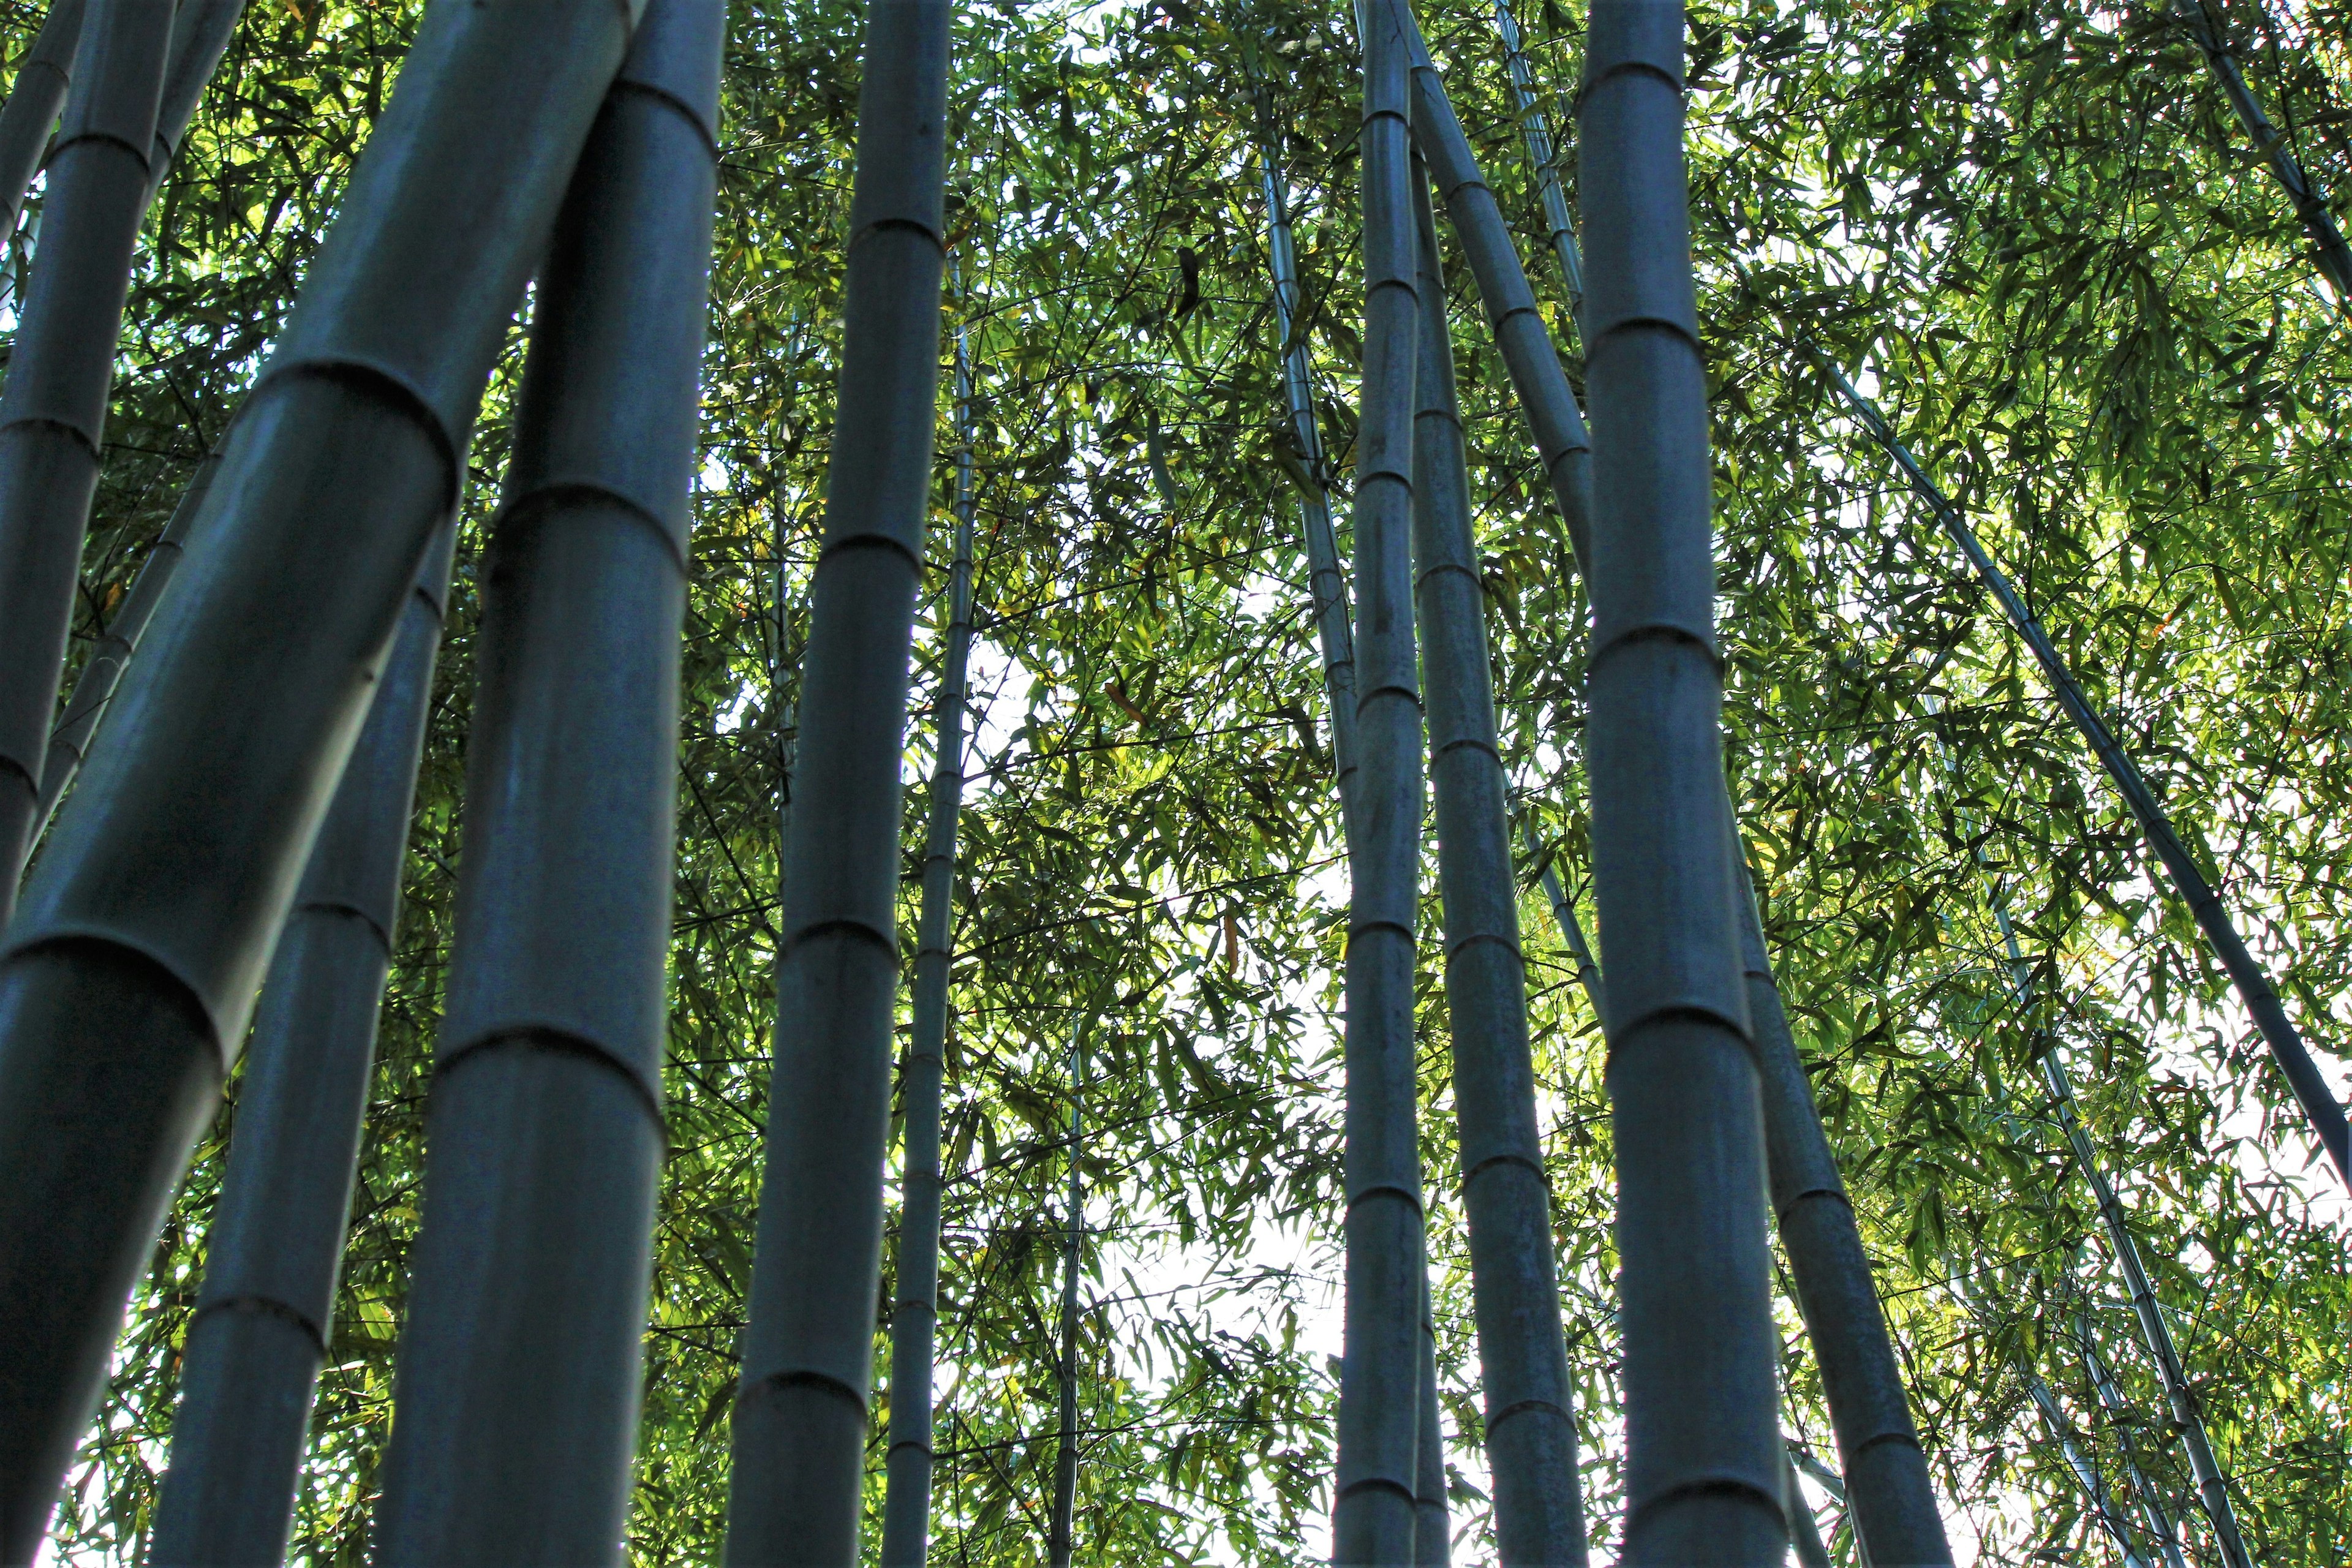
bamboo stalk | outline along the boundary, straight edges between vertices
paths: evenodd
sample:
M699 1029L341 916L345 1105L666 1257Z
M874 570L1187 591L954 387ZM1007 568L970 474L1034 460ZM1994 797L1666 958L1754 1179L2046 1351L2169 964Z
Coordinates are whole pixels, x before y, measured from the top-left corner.
M1351 895L1345 970L1345 1289L1334 1519L1334 1562L1340 1568L1390 1568L1413 1561L1420 1415L1422 1297L1425 1289L1413 1008L1420 833L1423 810L1422 718L1412 623L1410 545L1416 340L1419 332L1410 140L1410 26L1394 0L1369 0L1360 15L1365 80L1360 139L1366 306L1354 505L1355 622L1358 691L1356 787L1347 805Z
M148 1561L156 1568L280 1563L285 1553L318 1371L328 1350L334 1297L374 1055L379 1007L390 965L415 779L433 689L455 531L445 528L419 574L368 717L313 849L263 990L221 1195L206 1239L205 1274L183 1352L170 1452Z
M2144 1523L2164 1558L2168 1568L2187 1568L2177 1529L2155 1486L2140 1467L2129 1431L2137 1417L2096 1349L2087 1314L2078 1307L2074 1325L2078 1349L2101 1410L2116 1434L2126 1475L2141 1507Z
M1438 191L1477 288L1495 339L1546 468L1555 500L1580 570L1591 571L1591 453L1585 424L1497 204L1483 175L1406 4L1397 6L1411 35L1414 138L1437 181Z
M180 1170L240 1046L268 958L432 535L455 501L468 427L525 280L543 255L562 188L621 58L635 15L631 5L531 0L509 5L433 5L259 384L232 432L185 565L115 698L116 711L58 822L0 955L0 1565L30 1559L83 1425L101 1391L113 1336Z
M665 1146L661 1075L668 1029L664 981L671 923L679 637L685 600L717 158L716 132L727 9L724 0L652 0L579 163L541 276L513 457L486 565L456 938L430 1105L423 1226L415 1252L374 1545L380 1564L572 1564L619 1561L628 1510L656 1180Z
M1832 1568L1832 1560L1820 1531L1818 1521L1804 1496L1793 1459L1788 1458L1784 1447L1786 1509L1790 1521L1792 1553L1801 1568Z
M70 88L84 21L85 0L54 0L35 39L19 58L5 106L0 106L0 239L14 234L30 184L39 168Z
M1815 355L1857 420L1900 469L1911 488L1971 563L2041 667L2062 710L2087 742L2223 967L2340 1178L2352 1187L2352 1146L2347 1146L2347 1117L2285 1011L2267 974L2253 958L2214 889L2179 836L2143 775L2090 703L2047 634L1954 505L1903 444L1874 403L1857 391L1833 361L1816 348Z
M2333 216L2326 195L2296 160L2245 81L2218 14L2202 0L2172 0L2172 8L2205 58L2230 106L2292 203L2314 246L2313 262L2330 285L2339 309L2352 312L2352 251Z
M1581 258L1576 245L1570 209L1559 174L1552 136L1522 44L1521 34L1507 0L1495 0L1497 28L1519 118L1523 142L1538 187L1547 225L1549 245L1560 267L1571 317L1580 334L1584 291Z
M2126 1519L2116 1504L2100 1472L2076 1442L2074 1428L2051 1390L2039 1377L2021 1366L2013 1366L2042 1421L2080 1486L2095 1517L2115 1544L2122 1559L2122 1568L2149 1568Z
M1059 1352L1057 1365L1058 1401L1056 1460L1047 1554L1050 1568L1071 1568L1078 1449L1079 1332L1079 1279L1085 1229L1083 1174L1080 1160L1083 1139L1082 1099L1086 1074L1085 1015L1074 1023L1069 1051L1070 1101L1067 1122L1069 1149L1063 1281L1058 1328Z
M955 349L955 421L958 437L953 507L956 521L942 677L936 711L937 738L912 988L912 1026L901 1072L900 1096L904 1126L901 1215L896 1263L897 1295L891 1324L890 1426L881 1563L884 1568L922 1568L927 1553L933 1460L933 1383L940 1227L942 1091L951 985L954 884L969 701L969 658L972 631L973 522L974 519L972 382L966 332L959 327Z
M1503 1564L1581 1565L1587 1553L1573 1400L1559 1313L1549 1186L1538 1129L1507 800L1485 620L1486 596L1473 531L1444 278L1427 195L1416 161L1414 193L1420 258L1412 543L1443 908L1456 1123L1500 1560Z
M1699 352L1683 158L1682 6L1659 0L1594 0L1580 115L1591 395L1602 421L1594 444L1591 596L1596 616L1589 684L1594 868L1610 1011L1608 1081L1615 1131L1628 1455L1624 1563L1778 1563L1788 1550L1777 1407L1778 1339L1771 1323L1758 1074L1742 978L1719 736L1721 660L1716 646L1706 374Z
M1442 1415L1438 1389L1435 1332L1425 1258L1423 1275L1415 1502L1414 1568L1451 1568L1451 1538Z
M751 1309L735 1413L727 1561L740 1568L775 1563L852 1565L857 1550L880 1249L896 999L900 742L907 705L908 654L929 495L938 375L946 90L950 12L944 0L908 0L869 8L848 256L844 360L823 551L815 571L802 693L799 767L780 931L784 955Z
M1748 892L1741 929L1746 985L1759 1060L1772 1206L1837 1436L1856 1531L1873 1563L1950 1564L1953 1560L1899 1368L1851 1203L1830 1147L1773 974L1752 887Z
M83 28L79 73L51 155L42 230L0 403L0 927L11 911L30 836L69 634L83 541L95 492L116 349L146 190L171 17L156 0L96 0Z
M149 193L151 202L177 156L203 93L213 79L246 7L247 0L179 0L173 22L170 53L163 82Z

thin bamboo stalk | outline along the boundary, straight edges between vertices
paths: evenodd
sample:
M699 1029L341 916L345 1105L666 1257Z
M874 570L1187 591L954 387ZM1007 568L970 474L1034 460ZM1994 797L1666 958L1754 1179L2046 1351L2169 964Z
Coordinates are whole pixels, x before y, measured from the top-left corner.
M1541 884L1565 944L1569 948L1579 984L1599 1018L1606 1020L1601 978L1576 911L1559 877L1556 863L1546 859L1531 824L1523 826L1523 843L1530 859L1541 865Z
M1347 807L1351 896L1345 971L1345 1289L1333 1559L1339 1568L1390 1568L1413 1561L1420 1415L1422 1297L1425 1289L1413 1003L1423 790L1423 731L1412 621L1410 542L1416 340L1419 332L1410 139L1410 26L1394 0L1369 0L1360 15L1365 84L1360 137L1366 304L1355 491L1355 647L1359 681L1356 787Z
M1421 1317L1421 1355L1415 1496L1414 1568L1451 1568L1451 1530L1448 1510L1444 1447L1437 1376L1436 1337L1424 1258Z
M1414 138L1437 181L1438 191L1484 304L1491 330L1538 447L1580 568L1591 571L1591 452L1585 424L1496 199L1484 178L1407 5L1401 4L1412 53Z
M1080 1161L1083 1143L1083 1092L1086 1076L1085 1016L1074 1024L1069 1050L1068 1171L1065 1229L1064 1271L1058 1325L1058 1400L1056 1460L1048 1545L1049 1568L1071 1568L1078 1451L1079 1336L1079 1281L1085 1230L1083 1173Z
M5 106L0 106L0 239L14 234L28 188L40 166L70 87L84 20L85 0L54 0L34 41L19 58Z
M145 197L171 17L156 0L96 0L83 28L79 80L70 93L51 158L41 237L0 403L0 926L10 913L30 835L68 644L83 541L95 492L115 353Z
M966 332L958 328L955 351L955 422L958 437L953 508L956 521L942 674L935 717L937 738L912 990L912 1026L901 1071L902 1197L891 1333L890 1426L881 1563L884 1568L922 1568L927 1548L933 1460L933 1379L940 1254L942 1092L951 986L954 882L970 690L974 521L972 379Z
M1495 0L1497 27L1518 113L1523 142L1538 187L1548 228L1548 243L1560 267L1571 318L1580 335L1584 292L1581 258L1576 244L1569 205L1560 178L1552 136L1522 44L1521 34L1507 0Z
M2087 1314L2078 1307L2074 1325L2077 1347L2102 1412L2116 1435L2126 1476L2141 1508L2143 1521L2168 1568L2187 1568L2177 1529L2160 1494L2140 1466L2130 1433L2137 1417L2098 1352Z
M179 1367L180 1394L149 1560L154 1568L279 1563L284 1556L318 1372L325 1355L397 912L417 768L430 705L455 531L446 527L420 574L366 721L316 843L271 963L249 1051L226 1173L207 1239L205 1274Z
M2025 1386L2030 1398L2084 1492L2094 1517L2119 1551L2123 1568L2149 1568L2127 1521L2116 1504L2099 1470L2076 1442L2074 1428L2052 1391L2036 1374L2020 1365L2012 1368Z
M1787 1458L1784 1447L1784 1461L1786 1465L1786 1508L1790 1521L1792 1553L1801 1568L1832 1568L1832 1560L1814 1515L1803 1494L1793 1459Z
M455 946L429 1110L423 1224L414 1259L374 1546L382 1565L617 1563L628 1512L656 1179L665 1145L661 1076L667 1030L665 972L671 924L679 633L684 611L717 159L716 131L727 9L724 0L651 0L576 170L541 275L510 470L487 559Z
M1262 182L1267 207L1276 321L1280 339L1284 390L1292 435L1309 483L1299 486L1300 521L1309 568L1309 585L1330 713L1334 769L1344 816L1354 781L1357 692L1355 659L1347 589L1336 543L1328 500L1329 475L1314 401L1310 363L1302 322L1303 300L1286 189L1280 164L1278 138L1269 130L1260 150ZM1262 118L1272 126L1271 106L1262 106Z
M1817 358L1856 419L1901 470L1911 488L1971 563L2041 667L2059 705L2092 749L2225 970L2340 1178L2352 1187L2352 1146L2348 1146L2347 1117L2285 1011L2267 974L2253 958L2220 898L2134 762L2099 716L2042 626L1953 504L1903 444L1875 404L1856 390L1836 363L1816 349Z
M393 102L363 154L275 353L229 438L190 557L114 700L117 710L58 823L0 954L0 1565L31 1558L79 1435L101 1390L113 1337L181 1167L242 1043L259 982L432 535L455 502L470 423L526 279L542 258L562 188L628 40L633 5L537 0L528 4L429 7Z
M1573 1398L1560 1321L1549 1196L1538 1121L1507 799L1486 626L1486 596L1473 531L1444 278L1426 190L1416 160L1415 201L1420 258L1412 543L1443 908L1454 1101L1500 1562L1504 1564L1581 1565L1587 1554Z
M2172 9L2201 52L2235 115L2291 201L2314 246L2312 259L2331 288L2340 309L2352 311L2352 249L2333 217L2326 195L2297 161L2245 81L2217 12L2203 0L2172 0Z
M204 503L220 460L217 447L199 463L163 533L158 538L118 610L100 630L48 739L37 805L27 844L37 845L64 795L78 773L100 719L184 553L188 534Z
M1828 1142L1773 974L1752 889L1748 890L1741 930L1746 985L1759 1060L1771 1202L1837 1436L1856 1531L1873 1563L1948 1564L1953 1561L1895 1352L1848 1195Z
M1743 983L1719 737L1721 661L1716 646L1706 376L1698 344L1683 155L1682 6L1655 0L1594 0L1580 115L1591 395L1603 420L1594 446L1589 746L1595 871L1610 1012L1608 1082L1615 1130L1628 1456L1624 1563L1779 1563L1787 1550L1765 1207L1765 1160L1755 1055Z
M906 715L911 633L929 495L938 376L946 94L950 10L944 0L905 0L869 8L848 253L844 360L824 546L815 572L801 701L800 757L780 931L784 955L751 1308L734 1418L728 1561L736 1565L853 1563L856 1558L881 1242L896 998L900 739Z

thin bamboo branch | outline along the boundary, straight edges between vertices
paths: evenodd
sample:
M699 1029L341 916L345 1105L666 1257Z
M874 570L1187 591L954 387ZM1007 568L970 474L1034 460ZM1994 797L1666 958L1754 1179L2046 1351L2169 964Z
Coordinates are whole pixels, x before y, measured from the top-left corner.
M2302 167L2245 81L2228 40L2227 29L2210 0L2172 0L2172 9L2205 58L2231 108L2295 208L2296 215L2314 244L2313 262L2329 284L2338 309L2352 312L2352 250L2335 220L2326 195Z
M1885 450L1998 601L2017 633L2039 663L2059 705L2091 747L2226 972L2340 1178L2352 1187L2352 1154L2345 1112L2290 1020L2270 979L2251 953L2217 892L2178 833L2149 784L2092 705L2040 623L1953 504L1903 444L1875 404L1857 391L1834 362L1816 349L1816 356L1858 422Z
M190 556L114 699L115 712L58 821L0 954L0 1564L29 1561L104 1374L114 1335L181 1167L240 1047L268 957L433 534L453 506L480 393L631 31L634 5L548 3L428 7L394 100L362 155L274 354L229 437ZM152 132L136 129L140 193Z
M279 1563L285 1555L318 1371L329 1351L332 1309L373 1062L380 1005L390 967L416 773L430 704L455 534L454 519L427 555L363 729L312 851L266 983L251 1044L221 1196L206 1237L205 1275L183 1352L169 1456L148 1560L156 1568Z
M146 191L171 17L158 0L96 0L82 30L79 71L52 153L40 238L0 401L0 926L6 924L30 837L68 646L82 548L96 487L117 346Z
M1659 0L1594 0L1580 118L1590 391L1602 421L1593 446L1592 643L1587 742L1593 814L1594 871L1609 1002L1609 1087L1615 1133L1628 1457L1624 1563L1777 1563L1788 1551L1765 1206L1765 1152L1744 982L1719 736L1721 661L1716 644L1706 374L1698 344L1683 153L1683 8Z
M55 0L32 43L19 58L5 106L0 108L0 240L14 234L30 184L39 169L70 87L84 21L85 0Z
M1413 464L1413 557L1444 917L1454 1092L1500 1562L1505 1564L1581 1565L1587 1555L1573 1397L1560 1321L1549 1194L1538 1129L1507 800L1486 625L1486 595L1473 530L1444 279L1425 185L1416 159L1420 320Z
M1356 788L1347 805L1351 894L1345 974L1345 1294L1334 1517L1334 1562L1340 1568L1389 1568L1413 1561L1420 1418L1422 1300L1425 1288L1413 1004L1423 790L1423 731L1414 645L1410 546L1417 317L1410 133L1410 24L1396 0L1368 0L1359 16L1365 78L1360 141L1366 306L1355 489L1355 644L1358 686Z
M1086 1077L1085 1031L1088 1021L1083 1012L1073 1026L1069 1053L1068 1166L1063 1280L1057 1336L1060 1347L1056 1371L1058 1388L1057 1437L1053 1503L1047 1543L1049 1568L1071 1568L1078 1449L1079 1334L1079 1280L1085 1230L1083 1173L1083 1093Z
M933 1380L940 1257L942 1092L950 1000L955 868L970 690L974 519L972 378L966 332L959 326L955 342L955 424L958 440L952 504L956 521L942 675L935 718L937 739L912 987L912 1026L901 1071L900 1099L904 1129L901 1207L891 1333L890 1421L881 1564L886 1568L921 1568L926 1560L933 1463Z
M751 1303L735 1414L727 1561L738 1566L856 1563L880 1257L897 983L900 739L906 717L911 634L930 492L939 362L946 96L951 8L942 0L904 0L869 7L849 240L841 395L832 452L825 538L814 575L801 703L799 765L780 931L784 952Z

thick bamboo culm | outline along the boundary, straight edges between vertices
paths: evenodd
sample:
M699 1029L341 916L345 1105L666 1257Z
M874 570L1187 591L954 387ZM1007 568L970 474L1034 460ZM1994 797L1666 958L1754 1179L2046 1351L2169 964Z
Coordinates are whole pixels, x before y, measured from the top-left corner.
M1580 123L1590 395L1601 421L1593 447L1592 642L1587 738L1597 891L1609 1005L1608 1084L1614 1128L1627 1447L1624 1564L1778 1564L1787 1551L1759 1087L1742 978L1719 733L1721 660L1715 641L1706 383L1698 344L1683 155L1682 7L1654 0L1594 0Z
M149 187L162 80L170 44L171 9L157 0L94 0L84 21L77 76L50 159L42 226L0 402L0 927L6 923L31 834L47 742L64 666L131 264Z
M1082 1012L1073 1026L1068 1064L1069 1106L1067 1119L1068 1161L1062 1288L1057 1327L1057 1427L1054 1487L1047 1544L1048 1568L1070 1568L1073 1556L1077 1463L1079 1447L1078 1411L1080 1379L1080 1279L1085 1232L1083 1171L1081 1162L1084 1137L1083 1096L1086 1074L1085 1032L1089 1019Z
M70 87L85 13L85 0L54 0L34 40L18 58L5 106L0 106L0 239L14 234L30 184L39 169Z
M1364 79L1360 148L1366 306L1355 483L1355 647L1359 682L1356 787L1347 804L1351 896L1345 967L1345 1277L1333 1557L1338 1568L1389 1568L1413 1561L1415 1527L1423 1294L1425 1289L1413 1005L1423 791L1423 727L1414 646L1410 547L1416 342L1416 238L1411 183L1409 26L1393 0L1368 0L1360 12Z
M940 1246L942 1099L953 958L955 865L962 792L973 604L973 387L967 333L959 328L955 349L955 426L958 439L953 497L955 529L940 685L935 710L936 744L913 974L911 1029L899 1079L902 1125L901 1203L891 1335L890 1410L881 1564L886 1568L921 1568L926 1561L933 1467L933 1378Z
M946 101L950 10L945 0L902 0L868 10L847 260L843 363L824 542L812 584L811 626L803 675L798 763L780 931L783 955L753 1279L734 1423L727 1560L740 1568L791 1563L848 1566L856 1562L880 1256L898 974L899 767L913 621L929 499L938 377Z
M1414 200L1420 262L1412 507L1413 572L1444 927L1444 978L1451 1024L1452 1075L1499 1559L1504 1565L1574 1565L1587 1560L1573 1397L1560 1320L1549 1187L1538 1126L1507 798L1486 626L1486 596L1473 530L1444 282L1424 183L1416 159Z
M0 1565L30 1560L76 1442L100 1393L114 1334L180 1170L242 1043L262 973L434 532L453 507L477 404L635 19L633 5L536 0L528 5L432 6L269 363L230 436L190 553L121 686L79 785L62 809L0 956Z
M1851 1203L1830 1147L1773 974L1753 891L1743 888L1742 957L1759 1073L1772 1207L1837 1438L1855 1529L1870 1563L1895 1565L1950 1564L1952 1558L1903 1380ZM1730 848L1740 863L1734 876L1748 880L1736 834Z
M455 534L446 527L421 571L365 723L315 845L263 989L220 1198L206 1237L205 1275L183 1352L170 1450L148 1561L155 1568L278 1563L284 1559L318 1371L328 1352L333 1302L373 1069L380 1005L389 972L417 769L430 706Z
M2245 81L2228 39L2226 26L2207 0L2172 0L2172 9L2199 47L2235 115L2291 202L2313 245L2312 259L2329 284L2339 308L2352 311L2352 250L2334 219L2326 196L2302 167Z
M1560 178L1552 135L1522 43L1521 33L1507 0L1496 0L1496 23L1530 169L1538 184L1550 247L1560 267L1571 318L1580 333L1584 291L1581 258L1576 244L1569 205Z
M428 1115L422 1228L415 1249L374 1542L379 1564L573 1564L619 1561L630 1494L656 1183L665 1145L661 1075L668 1028L665 978L671 920L678 674L716 176L718 105L727 10L724 0L651 0L580 161L541 273L513 456L486 560L455 942Z
M155 132L149 198L151 202L176 158L196 108L216 71L247 5L247 0L180 0L173 17L170 53L165 68Z
M1537 446L1580 569L1591 572L1591 456L1587 429L1499 206L1485 180L1404 0L1396 2L1409 29L1413 59L1412 128L1477 289L1492 332Z
M2249 951L2226 908L2139 770L2090 702L2043 627L1954 505L1905 446L1875 404L1858 391L1832 360L1815 350L1815 355L1857 421L1887 455L1986 584L2042 668L2059 705L2091 747L2224 969L2340 1178L2352 1187L2352 1146L2347 1145L2347 1113L2310 1055L2269 977Z

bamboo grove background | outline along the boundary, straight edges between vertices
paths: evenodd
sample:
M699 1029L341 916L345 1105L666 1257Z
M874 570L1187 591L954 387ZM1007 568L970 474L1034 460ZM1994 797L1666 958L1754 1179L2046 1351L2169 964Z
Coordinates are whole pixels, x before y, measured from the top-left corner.
M2089 1200L2060 1151L2032 1068L2063 1041L2094 1141L2119 1177L2238 1500L2250 1546L2276 1568L2352 1555L2352 1289L2343 1214L2299 1121L2185 913L2159 896L2133 829L1995 609L1859 432L1811 354L1865 360L1902 436L1969 511L2188 830L2201 835L2257 951L2341 1086L2352 764L2352 328L2315 284L2291 214L2167 7L2042 1L1693 5L1689 152L1717 475L1728 752L1743 826L1765 876L1767 931L1880 1280L1938 1488L1989 1561L2108 1561L2084 1496L2038 1418L2018 1369L2032 1365L2116 1474L2126 1443L2166 1490L2186 1493ZM1344 479L1352 451L1358 63L1345 10L1282 0L1058 1L960 8L951 101L950 320L967 331L977 385L977 710L959 865L941 1275L935 1562L1041 1561L1054 1451L1057 1298L1073 1024L1089 1020L1078 1541L1085 1560L1303 1563L1326 1515L1336 1372L1315 1329L1338 1273L1338 1002L1346 883L1282 403L1255 148L1268 116L1286 164L1326 441ZM687 640L664 1175L632 1554L646 1563L714 1561L723 1525L729 1402L742 1326L771 1022L777 827L802 605L823 500L860 9L845 0L736 0ZM76 657L89 647L281 320L371 122L383 110L420 6L255 0L151 219L124 335ZM474 450L332 1352L296 1523L296 1556L358 1563L390 1415L391 1365L417 1215L425 1089L451 934L482 528L504 468L521 336L496 379ZM1582 606L1543 479L1491 346L1459 330L1462 396L1514 804L1555 853L1590 921L1581 752ZM1525 863L1533 1026L1596 1544L1618 1530L1609 1133L1599 1032ZM61 1561L140 1560L234 1101L201 1148L133 1310L100 1429L58 1516ZM1423 943L1420 1021L1436 1319L1461 1550L1482 1548L1475 1366L1433 943ZM2352 191L2347 12L2279 0L2228 6L2250 79L2330 191ZM1565 325L1491 13L1474 0L1423 5L1421 19L1549 311ZM1540 93L1556 128L1580 70L1574 4L1530 3L1520 13ZM908 777L929 770L947 577L941 527L919 626ZM1790 1432L1829 1452L1819 1381L1792 1307L1780 1307ZM1972 853L1981 847L2009 892L2042 1001L2021 1015ZM2085 1323L2138 1416L2103 1417L2078 1345ZM909 789L902 904L910 952L925 792ZM40 6L0 5L12 64ZM879 1530L880 1426L870 1467L868 1540ZM1475 320L1465 269L1451 268L1457 322Z

